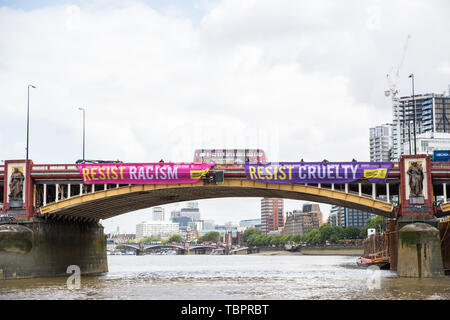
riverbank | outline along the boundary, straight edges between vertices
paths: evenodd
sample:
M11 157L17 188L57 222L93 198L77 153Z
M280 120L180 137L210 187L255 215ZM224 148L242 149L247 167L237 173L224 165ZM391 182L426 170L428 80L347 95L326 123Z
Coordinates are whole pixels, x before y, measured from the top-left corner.
M304 255L333 255L356 256L362 256L364 253L364 249L361 245L361 247L302 247L300 252Z
M362 256L364 251L363 247L320 247L304 247L298 252L292 252L284 250L267 250L261 249L260 253L255 253L255 255L262 255L266 256L277 255L331 255L354 256Z

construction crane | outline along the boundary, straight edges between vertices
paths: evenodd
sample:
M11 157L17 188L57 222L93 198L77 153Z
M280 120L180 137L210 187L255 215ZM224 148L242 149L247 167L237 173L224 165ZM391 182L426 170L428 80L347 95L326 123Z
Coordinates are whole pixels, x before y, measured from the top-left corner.
M397 101L396 97L398 93L397 85L399 78L400 72L406 53L409 40L412 36L408 33L406 41L403 47L402 55L395 74L395 78L393 80L390 74L387 74L387 78L389 86L389 90L385 91L385 97L391 96L392 100L392 105L394 106L394 110L396 110L397 130L397 157L400 158L401 151L400 150L401 146L400 139L400 123L399 104L396 105Z

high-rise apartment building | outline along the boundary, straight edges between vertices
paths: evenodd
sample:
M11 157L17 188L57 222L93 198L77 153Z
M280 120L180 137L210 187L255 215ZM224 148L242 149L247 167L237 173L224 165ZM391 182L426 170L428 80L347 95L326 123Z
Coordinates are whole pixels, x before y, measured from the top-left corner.
M337 214L335 213L331 213L330 211L330 214L327 220L328 221L326 222L332 226L338 226Z
M263 198L261 201L261 217L262 231L265 235L271 231L279 231L284 225L284 212L283 214L284 206L284 202L282 198Z
M370 129L370 161L376 162L391 161L392 137L392 124L385 124L381 125L371 128Z
M416 136L416 148L418 152L417 140L417 136L426 133L450 133L450 96L446 96L442 94L423 94L402 97L394 101L393 109L392 146L392 159L397 160L400 154L414 154L414 125Z
M333 205L331 208L329 218L328 217L329 223L333 226L341 226L341 219L340 221L341 212L344 208L339 206Z

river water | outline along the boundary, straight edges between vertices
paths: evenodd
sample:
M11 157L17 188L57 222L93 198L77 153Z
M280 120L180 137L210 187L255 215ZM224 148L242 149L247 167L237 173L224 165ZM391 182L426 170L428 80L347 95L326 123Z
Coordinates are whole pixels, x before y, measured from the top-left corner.
M93 299L112 299L205 300L246 299L257 300L326 299L339 300L374 299L450 299L450 277L438 279L420 279L398 278L394 272L363 269L356 267L356 256L314 256L292 255L232 255L228 256L208 255L147 255L143 256L108 256L109 272L99 276L81 276L79 289L73 288L75 282L67 283L67 277L27 279L0 281L0 300L19 299L74 299L78 300Z

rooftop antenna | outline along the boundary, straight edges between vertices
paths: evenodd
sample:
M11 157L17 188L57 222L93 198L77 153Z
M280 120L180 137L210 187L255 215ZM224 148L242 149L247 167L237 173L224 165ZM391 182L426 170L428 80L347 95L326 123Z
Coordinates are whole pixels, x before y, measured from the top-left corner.
M403 47L402 55L395 74L395 78L393 80L390 74L387 74L387 78L389 87L389 89L384 92L386 97L391 96L393 107L396 112L397 136L397 156L399 160L401 154L400 149L401 144L400 141L400 116L399 105L397 100L397 96L398 92L397 85L399 78L400 70L403 64L404 59L406 54L408 43L411 37L408 33L406 41Z

